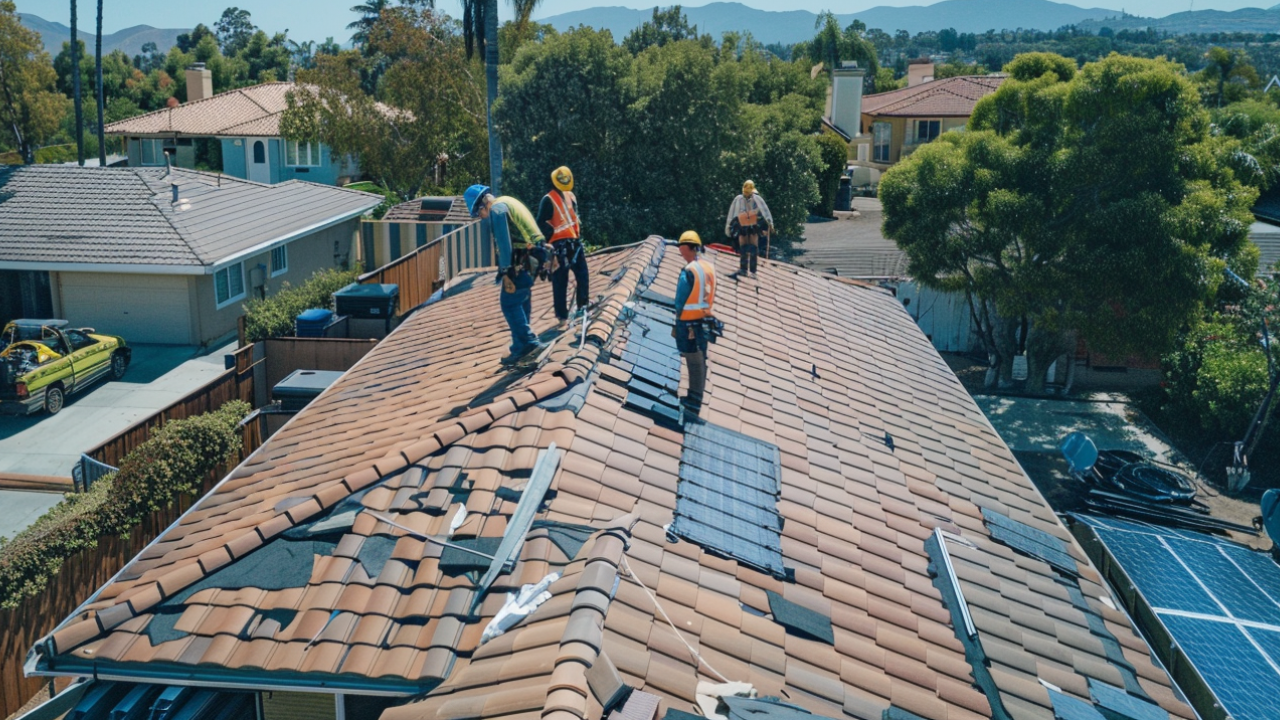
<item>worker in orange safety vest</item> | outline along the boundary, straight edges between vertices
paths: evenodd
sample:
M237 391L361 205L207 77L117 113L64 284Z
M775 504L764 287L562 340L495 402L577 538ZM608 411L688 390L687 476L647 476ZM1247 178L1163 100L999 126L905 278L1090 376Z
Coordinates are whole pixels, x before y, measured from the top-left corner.
M693 230L683 232L679 240L679 252L686 265L679 277L675 295L676 323L673 331L678 349L684 359L689 376L687 393L681 400L683 409L696 415L700 412L704 399L707 375L708 320L712 319L716 282L714 265L708 260L699 256L702 249L701 237Z
M570 270L574 276L576 291L575 296L577 307L585 310L589 302L589 274L585 251L581 239L581 228L576 197L573 191L574 179L569 167L561 166L551 173L552 188L543 198L539 206L536 222L550 244L550 269L555 314L563 328L569 319L568 292L568 281Z

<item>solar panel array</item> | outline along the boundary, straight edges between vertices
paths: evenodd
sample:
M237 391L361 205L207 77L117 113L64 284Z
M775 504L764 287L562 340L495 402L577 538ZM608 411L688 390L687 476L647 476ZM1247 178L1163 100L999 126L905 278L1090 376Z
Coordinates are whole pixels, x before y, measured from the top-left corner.
M1182 649L1233 720L1273 720L1280 716L1280 601L1280 566L1263 554L1233 542L1206 535L1114 519L1078 516L1079 520L1091 526L1177 644Z
M780 455L776 446L710 423L693 422L686 425L677 492L675 518L670 529L672 534L700 545L710 552L733 559L778 577L785 577L780 540L782 521L777 509L780 486Z
M632 309L634 314L628 325L628 335L623 351L615 357L631 375L626 384L628 391L626 406L669 424L678 424L680 420L678 392L681 376L681 357L676 347L673 335L674 312L656 303L641 301L635 303Z

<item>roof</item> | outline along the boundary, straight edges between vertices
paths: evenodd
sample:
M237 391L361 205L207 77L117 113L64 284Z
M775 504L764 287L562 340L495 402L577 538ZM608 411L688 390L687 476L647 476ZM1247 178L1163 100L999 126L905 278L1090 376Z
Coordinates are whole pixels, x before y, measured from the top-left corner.
M409 221L436 222L451 224L468 224L474 221L467 210L464 199L460 196L451 197L424 197L398 204L390 208L382 219L386 221L404 222ZM448 209L444 211L439 210L449 201Z
M0 268L29 269L56 269L79 265L111 267L127 272L204 272L207 268L265 244L305 234L366 211L381 202L381 196L295 180L269 186L224 175L174 168L86 168L46 165L0 167ZM172 184L178 185L180 203L172 203Z
M853 205L860 217L847 217L832 221L812 222L805 226L804 241L796 248L803 252L794 260L799 265L823 272L830 272L849 278L897 279L907 277L908 257L894 242L882 235L883 210L880 201L874 198L854 198Z
M914 86L892 91L864 96L862 103L862 114L871 116L884 117L967 117L971 115L976 104L980 99L996 91L1006 76L998 74L979 76L961 76L928 81Z
M263 687L274 684L407 695L382 720L441 718L598 718L631 688L623 709L641 719L694 709L706 682L741 681L824 717L878 719L891 706L927 719L974 720L993 716L993 702L1019 718L1053 718L1046 681L1083 705L1090 699L1089 678L1151 698L1179 718L1193 718L1086 558L940 356L893 298L876 288L766 260L756 282L721 282L715 307L727 330L710 352L710 395L701 421L673 425L667 413L680 363L665 323L681 265L675 250L655 239L589 257L600 299L580 345L580 328L556 337L541 366L509 375L498 364L508 342L490 272L471 274L414 315L262 446L33 651L29 671ZM512 591L547 578L559 572L527 619L482 645L479 638ZM446 536L461 504L468 512L448 541L493 555L501 542L517 559L484 590L485 559L423 539ZM786 569L779 575L732 556L754 548L732 539L750 535L775 548ZM1050 562L1012 549L1020 531L1062 546ZM554 336L549 285L536 285L534 330ZM762 524L713 520L718 511L741 519L743 509L761 512ZM710 252L722 279L736 267L736 256ZM1025 522L1012 534L991 524Z
M199 100L110 123L105 126L105 133L115 135L257 136L276 137L281 135L279 128L280 119L287 106L286 95L296 84L289 82L271 82L224 92Z
M1270 274L1280 261L1280 227L1268 222L1255 222L1250 226L1249 238L1260 249L1259 274Z

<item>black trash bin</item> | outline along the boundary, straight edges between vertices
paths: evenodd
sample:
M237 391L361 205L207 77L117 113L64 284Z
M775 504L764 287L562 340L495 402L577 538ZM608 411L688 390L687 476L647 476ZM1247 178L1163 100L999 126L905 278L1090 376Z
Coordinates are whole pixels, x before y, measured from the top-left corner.
M835 204L835 209L839 211L850 211L852 208L852 187L851 178L847 175L840 177L839 187L836 195Z

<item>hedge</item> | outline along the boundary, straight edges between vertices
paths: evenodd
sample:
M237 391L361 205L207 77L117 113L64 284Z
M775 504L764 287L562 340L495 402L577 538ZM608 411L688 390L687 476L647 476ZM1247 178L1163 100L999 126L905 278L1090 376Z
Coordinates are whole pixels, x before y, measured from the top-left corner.
M358 273L353 270L326 269L318 271L300 286L292 287L286 282L278 292L263 299L250 300L244 307L246 336L247 342L255 342L269 338L290 336L294 333L296 317L305 310L315 308L333 309L332 296L334 292L356 281Z
M833 132L826 130L816 138L821 154L821 163L815 170L819 192L819 203L811 209L812 214L827 218L834 217L835 204L841 178L846 170L848 159L848 143Z
M170 506L180 494L198 492L204 478L240 452L242 446L238 425L251 409L248 403L232 400L213 412L165 423L158 431L124 458L118 471L99 479L86 493L66 495L65 499L33 524L7 542L0 538L0 607L15 608L23 598L41 592L66 559L84 549L96 547L99 538L128 533L147 513Z

